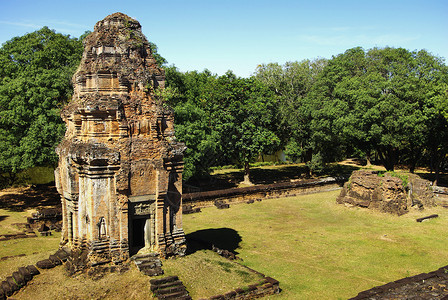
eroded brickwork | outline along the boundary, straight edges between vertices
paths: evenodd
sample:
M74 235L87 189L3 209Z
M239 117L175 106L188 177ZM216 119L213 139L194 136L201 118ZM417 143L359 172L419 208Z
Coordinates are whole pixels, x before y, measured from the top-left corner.
M182 227L181 200L184 145L175 141L172 112L153 95L156 88L164 88L165 77L163 69L158 67L152 55L148 41L142 33L139 22L121 13L114 13L96 24L94 30L84 41L84 53L79 67L73 77L74 93L72 101L63 109L62 116L67 126L66 136L56 150L60 158L58 167L55 172L58 191L61 195L63 211L63 243L71 247L84 249L88 254L88 261L93 264L109 261L122 261L138 251L159 252L163 256L184 254L186 249L184 233Z

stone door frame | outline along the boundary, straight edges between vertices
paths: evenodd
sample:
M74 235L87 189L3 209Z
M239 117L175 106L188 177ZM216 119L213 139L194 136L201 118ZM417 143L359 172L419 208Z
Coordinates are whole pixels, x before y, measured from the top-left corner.
M133 196L129 197L130 204L128 225L129 243L129 247L130 255L134 255L142 248L139 246L135 246L134 242L137 240L134 236L138 229L134 228L134 220L140 220L145 219L146 221L144 227L144 249L150 251L154 251L156 244L156 195L145 195L141 196Z

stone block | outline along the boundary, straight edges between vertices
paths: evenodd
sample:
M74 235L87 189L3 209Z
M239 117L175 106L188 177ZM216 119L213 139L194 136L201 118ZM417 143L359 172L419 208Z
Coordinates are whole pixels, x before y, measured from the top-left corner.
M10 288L10 289L13 293L19 290L20 288L21 287L17 284L12 276L8 276L5 281L9 284Z
M33 276L40 274L39 270L33 265L29 265L25 267L29 273Z
M14 292L14 291L11 287L8 281L6 280L5 280L1 282L1 288L6 296L7 297L11 296Z
M59 249L55 254L60 260L64 262L68 259L69 255L70 254L65 251L61 249Z
M19 266L18 271L24 278L26 282L30 281L33 277L33 276L26 267L20 267Z
M37 267L41 269L47 269L54 268L55 266L55 264L49 259L43 259L45 260L38 261L36 264Z
M51 255L50 254L49 259L55 266L61 265L62 263L62 261L58 258L59 257L55 255Z
M15 280L14 281L20 288L26 285L26 281L27 282L24 277L20 272L16 271L14 272L13 272L11 277Z

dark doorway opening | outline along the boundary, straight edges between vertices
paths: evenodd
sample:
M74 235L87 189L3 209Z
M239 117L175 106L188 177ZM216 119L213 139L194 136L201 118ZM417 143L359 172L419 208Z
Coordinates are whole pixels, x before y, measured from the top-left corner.
M144 237L146 220L145 218L140 218L142 219L133 219L132 222L132 237L133 237L131 246L134 248L143 248L145 245L145 241Z

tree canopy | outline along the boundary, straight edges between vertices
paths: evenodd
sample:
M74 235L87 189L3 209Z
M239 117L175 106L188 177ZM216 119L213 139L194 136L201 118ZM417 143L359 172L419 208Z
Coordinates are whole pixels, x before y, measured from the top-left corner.
M433 55L426 50L412 51L401 48L376 48L365 50L359 47L350 49L329 59L304 60L297 62L260 64L251 78L240 78L230 71L221 76L205 71L180 72L175 66L166 66L167 60L160 55L155 44L150 42L152 53L158 64L165 67L167 88L155 92L174 108L176 137L186 144L184 179L207 175L213 166L237 164L245 169L245 179L249 182L249 166L259 155L284 150L289 160L305 162L311 172L319 171L326 163L351 156L378 160L390 171L398 164L407 164L412 172L418 164L428 166L438 174L446 162L448 151L448 68L442 58ZM64 134L65 128L58 111L71 97L72 90L71 79L83 52L82 40L88 32L78 39L57 33L45 27L35 32L11 39L0 47L0 175L8 174L11 180L17 172L31 167L54 164L57 159L54 149Z
M53 164L57 159L54 149L64 132L65 128L59 115L59 108L70 99L72 90L71 77L80 60L83 49L81 41L75 38L56 33L45 26L39 30L21 37L16 37L4 43L0 50L0 172L12 175L24 169L34 166Z
M184 177L189 178L195 175L207 174L212 166L220 165L227 162L236 163L244 167L246 176L245 180L249 184L249 165L259 154L272 152L281 145L276 130L276 98L273 92L265 85L251 78L241 78L236 76L230 71L222 76L213 75L207 70L201 73L195 72L180 73L174 67L166 68L168 88L173 88L175 92L169 101L174 108L176 116L176 137L187 144L185 159L185 166Z
M375 48L365 51L360 48L355 48L333 58L322 72L310 93L309 100L312 106L312 120L311 124L313 151L329 159L334 158L335 153L365 155L369 157L374 153L388 170L393 170L396 164L406 162L415 167L418 160L428 148L431 132L445 133L442 123L436 126L436 120L447 122L443 115L443 107L447 105L447 68L441 59L431 55L426 51L411 52L401 48ZM437 148L443 147L440 143Z

